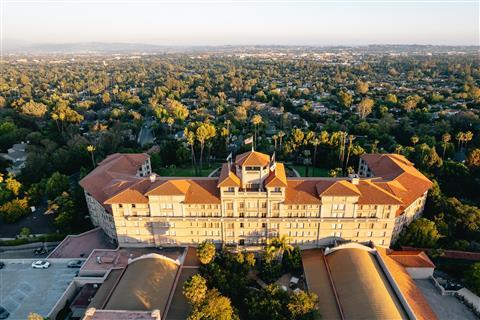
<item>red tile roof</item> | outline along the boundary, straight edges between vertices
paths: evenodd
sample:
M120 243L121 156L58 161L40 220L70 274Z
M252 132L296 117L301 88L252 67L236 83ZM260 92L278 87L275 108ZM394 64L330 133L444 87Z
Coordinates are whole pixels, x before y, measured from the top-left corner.
M388 252L388 256L405 267L418 268L435 268L434 264L425 253L424 251L391 251L393 252Z
M287 180L285 170L283 163L276 163L276 166L274 172L270 171L268 176L265 180L265 187L286 187L287 185Z
M267 166L270 162L270 156L256 151L249 151L236 156L235 163L236 165L243 166L263 166L261 167Z
M135 176L138 170L141 166L149 157L147 154L123 154L117 153L109 156L99 163L97 167L79 182L82 187L99 202L102 203L113 196L124 190L130 186L142 180L143 178ZM106 208L109 209L108 205Z
M224 163L222 166L219 179L218 182L218 187L240 187L241 184L240 179L229 167L229 163Z
M318 180L306 180L299 178L291 178L287 180L287 185L285 199L285 204L320 204L320 199L318 196L316 189L316 185L318 182Z

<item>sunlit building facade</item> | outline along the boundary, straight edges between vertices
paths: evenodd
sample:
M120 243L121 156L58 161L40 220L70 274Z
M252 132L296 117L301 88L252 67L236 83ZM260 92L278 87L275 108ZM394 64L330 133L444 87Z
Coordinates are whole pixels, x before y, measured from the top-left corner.
M94 170L79 183L84 189L93 225L100 226L119 246L165 246L191 245L207 240L226 245L251 247L262 246L269 238L286 235L290 242L304 248L326 246L337 240L346 240L359 242L372 241L377 244L387 246L398 237L400 230L422 212L431 182L424 176L404 157L396 154L368 154L361 157L358 174L345 178L309 178L287 177L284 165L259 152L251 151L236 156L234 161L223 164L219 177L198 178L162 177L152 173L149 156L145 154L115 154L108 157Z

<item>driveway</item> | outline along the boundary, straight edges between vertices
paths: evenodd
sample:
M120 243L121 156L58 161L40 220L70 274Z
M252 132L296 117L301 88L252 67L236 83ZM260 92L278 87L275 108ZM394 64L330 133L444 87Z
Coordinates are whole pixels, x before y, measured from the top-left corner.
M477 319L473 313L454 296L442 296L430 280L415 280L415 282L420 289L435 313L440 320L453 320L458 319L471 320L475 320Z
M77 269L68 269L66 263L54 262L50 260L52 264L49 269L31 269L31 260L24 260L24 263L11 263L11 261L3 260L6 264L5 268L0 270L0 305L10 312L9 320L22 320L27 319L29 312L35 312L45 317L61 296L72 280Z

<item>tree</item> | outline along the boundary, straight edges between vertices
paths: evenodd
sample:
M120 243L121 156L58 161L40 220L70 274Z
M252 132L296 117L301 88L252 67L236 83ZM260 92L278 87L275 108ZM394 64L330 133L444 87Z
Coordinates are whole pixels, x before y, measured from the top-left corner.
M216 251L215 245L212 242L208 241L204 241L198 245L197 250L197 256L201 263L204 264L208 264L214 259Z
M256 114L252 117L251 122L254 126L254 147L256 147L257 141L257 128L262 122L262 117L258 114Z
M44 320L45 318L40 315L36 313L31 313L33 312L29 313L27 320Z
M413 96L408 96L405 100L402 105L403 108L408 112L416 108L418 104L422 99L417 95Z
M235 313L231 303L230 299L226 297L221 295L217 289L212 289L208 291L206 296L201 303L196 304L193 308L189 316L188 315L188 320L227 320L238 319L238 317Z
M195 133L186 127L184 130L184 135L188 145L190 146L192 162L192 167L197 175L196 161L195 156L194 146L195 142Z
M203 169L203 155L205 143L209 140L215 137L216 133L216 131L215 126L209 123L200 123L195 132L195 135L197 140L200 144L200 170Z
M20 107L20 111L24 114L28 116L39 117L43 117L48 110L47 106L42 103L32 101L31 99L30 101L24 104Z
M5 189L10 191L14 196L18 196L20 193L22 186L22 185L19 181L15 179L13 175L9 174L7 178L6 180L5 178Z
M352 95L345 90L340 90L337 95L338 98L340 103L344 108L348 108L351 106L353 99Z
M186 281L183 286L183 294L190 304L193 305L197 304L203 301L208 291L206 279L199 274L195 274Z
M448 146L448 144L451 140L451 135L448 133L446 133L442 135L442 140L443 148L442 159L444 159L447 146Z
M397 104L398 100L395 94L389 93L388 93L385 98L385 102L389 104L389 105L393 105Z
M317 312L316 305L318 302L318 298L316 294L312 293L307 293L303 291L292 292L288 303L287 308L291 316L290 319L300 319L304 320L309 319L315 319L319 317L318 310Z
M419 137L415 135L410 138L410 139L413 145L415 146L419 141Z
M368 82L364 82L360 80L359 79L356 83L356 91L360 94L364 94L368 92L369 88L369 86Z
M434 222L429 220L425 218L420 218L415 220L403 231L400 239L400 243L404 245L408 245L421 248L434 248L441 236L438 231Z
M69 189L69 180L68 176L61 174L58 172L54 172L51 176L47 181L46 184L46 188L45 190L48 197L48 199L54 199Z
M360 115L361 118L363 119L371 113L374 105L374 100L368 97L364 97L358 105L358 111Z
M20 231L20 236L26 237L30 235L31 234L31 230L30 229L26 227L22 227Z
M109 93L108 92L104 92L102 95L102 103L105 105L109 105L111 101L111 98Z
M13 223L19 220L28 214L30 211L28 204L28 199L26 198L21 199L17 198L3 204L0 208L0 215L6 223Z
M474 148L476 149L471 150L467 158L466 162L469 167L476 168L480 168L480 149L478 148Z
M88 145L87 147L87 151L91 154L92 165L94 169L96 165L95 163L94 152L97 149L92 145Z
M471 289L472 291L478 295L480 295L480 263L474 263L474 264L470 266L469 270L466 273L466 281L467 287Z

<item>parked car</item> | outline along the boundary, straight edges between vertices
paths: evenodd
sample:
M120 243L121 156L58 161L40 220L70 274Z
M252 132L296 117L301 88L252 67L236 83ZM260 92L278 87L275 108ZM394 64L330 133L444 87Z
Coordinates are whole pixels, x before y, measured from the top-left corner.
M39 260L32 263L32 268L37 269L44 269L49 268L50 264L50 262L41 260Z
M5 267L5 263L4 262L0 262L0 269L3 269Z
M42 248L37 248L33 251L35 255L39 255L46 254L47 252L47 250L45 248L41 247Z
M71 260L73 261L69 261L67 265L68 268L80 268L82 266L83 262L82 260Z
M7 319L9 316L10 315L8 311L2 307L0 305L0 319Z

